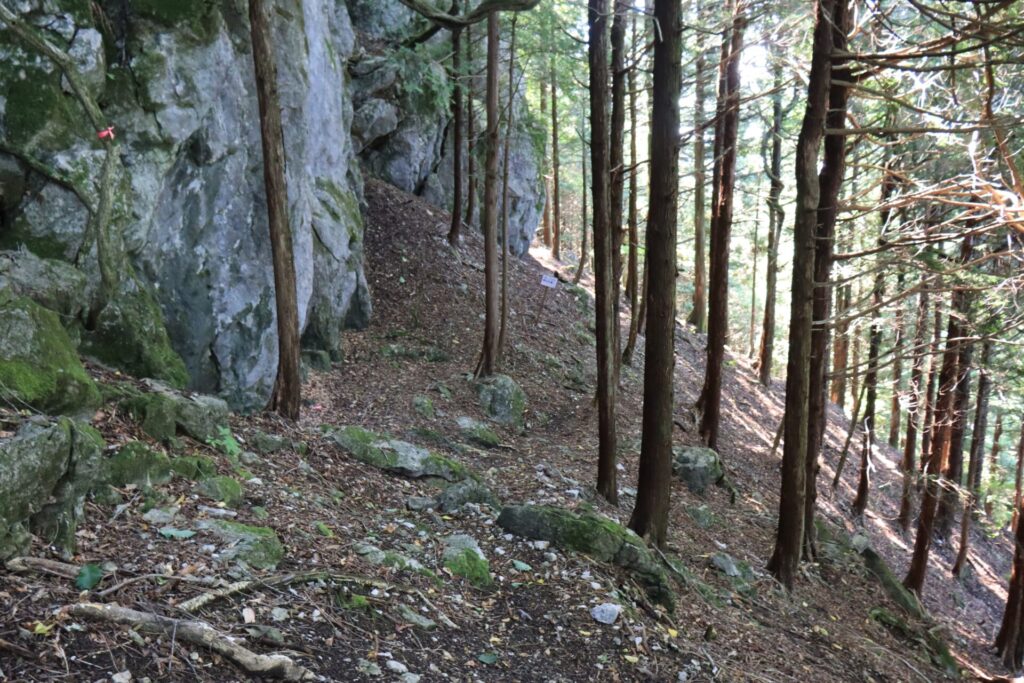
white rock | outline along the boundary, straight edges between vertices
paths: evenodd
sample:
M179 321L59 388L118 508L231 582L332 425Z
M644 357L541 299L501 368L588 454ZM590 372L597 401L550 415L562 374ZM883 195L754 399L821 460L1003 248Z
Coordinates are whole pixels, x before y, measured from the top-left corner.
M129 683L133 680L133 676L131 672L127 670L114 674L111 678L112 683Z
M604 603L591 609L590 613L594 620L600 623L608 625L614 624L617 620L620 614L622 609L620 605L612 603Z
M393 672L399 674L404 674L408 672L408 667L403 663L399 661L393 659L386 662L386 667Z

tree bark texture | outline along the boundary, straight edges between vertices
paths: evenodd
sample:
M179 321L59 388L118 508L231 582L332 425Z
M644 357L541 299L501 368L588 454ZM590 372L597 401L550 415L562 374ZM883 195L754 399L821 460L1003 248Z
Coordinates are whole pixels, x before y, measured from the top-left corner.
M645 347L643 416L637 499L629 524L636 533L660 545L666 543L671 473L674 390L674 356L676 248L678 197L679 109L681 67L680 4L678 0L655 0L654 15L661 29L654 46L654 91L652 107L650 190L650 202L647 229L647 267L648 327Z
M816 15L805 111L796 149L795 176L797 194L795 211L793 273L785 404L782 479L779 508L779 519L774 550L767 568L788 590L793 589L802 552L804 519L805 474L808 441L808 421L812 316L812 300L814 269L815 235L820 192L817 173L819 152L828 106L833 34L832 25L838 4L846 0L818 0L815 4Z
M612 218L611 174L609 149L608 104L608 0L589 0L588 13L590 31L588 56L590 80L590 112L594 250L598 421L599 440L597 490L607 501L617 503L616 465L616 428L615 421L616 377L615 368L618 358L614 328L618 323L615 311L614 244Z
M264 176L274 274L278 340L278 369L269 406L287 419L295 420L299 417L301 388L298 308L291 231L289 225L283 132L278 94L276 65L271 40L271 32L262 0L249 0L249 14L257 96L259 107Z
M720 81L722 107L721 124L716 132L716 147L720 148L721 159L716 163L714 201L712 209L709 285L709 308L705 380L700 402L702 417L700 428L701 437L710 448L717 449L721 418L721 397L722 369L728 333L728 315L729 249L733 215L735 175L739 121L740 89L739 63L745 22L738 0L734 0L731 32L727 46L723 45L723 77Z

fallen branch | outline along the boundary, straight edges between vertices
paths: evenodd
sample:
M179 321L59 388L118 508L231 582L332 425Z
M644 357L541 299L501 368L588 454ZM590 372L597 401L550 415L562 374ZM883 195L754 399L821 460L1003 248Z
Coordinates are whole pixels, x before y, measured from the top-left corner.
M5 565L7 570L15 573L30 572L49 574L73 580L78 576L80 570L78 566L44 558L30 557L16 557L7 561Z
M200 621L180 620L127 608L114 604L82 603L64 607L63 612L74 617L99 621L105 621L130 626L137 630L171 637L205 647L225 657L250 674L292 681L312 680L316 677L309 670L283 655L264 655L256 653L236 643L207 624Z
M298 583L307 583L313 581L332 581L370 586L384 590L393 590L397 589L403 592L412 593L419 592L414 589L396 586L386 582L370 578L351 575L335 574L320 571L316 572L290 573L256 579L238 581L213 591L202 594L182 603L178 607L184 611L193 612L219 600L245 592L251 589L280 587Z

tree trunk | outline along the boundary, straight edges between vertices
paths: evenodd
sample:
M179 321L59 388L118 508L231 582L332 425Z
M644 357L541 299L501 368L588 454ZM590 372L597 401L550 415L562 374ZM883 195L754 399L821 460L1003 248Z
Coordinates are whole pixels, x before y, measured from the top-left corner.
M497 235L498 225L497 205L498 193L499 108L499 20L497 11L488 14L487 27L488 31L487 46L485 158L485 180L483 209L483 222L485 249L485 318L483 347L478 377L486 377L493 375L497 368L498 358L499 314L498 257Z
M693 202L694 220L694 281L693 306L687 322L693 324L699 333L707 330L706 260L705 205L706 178L705 171L705 142L704 121L706 78L706 63L704 37L703 32L698 32L696 50L695 79L694 130L693 164L694 172L694 197Z
M991 361L992 343L989 339L983 343L981 362L979 366L979 378L969 460L968 479L968 492L963 507L958 554L952 570L953 576L959 576L966 560L969 544L969 535L973 509L975 508L984 454L984 445L987 427L988 402L990 387L990 380L987 370Z
M514 13L512 17L509 48L506 121L503 150L502 193L502 214L501 223L502 245L501 268L501 305L500 326L497 347L497 355L499 367L503 359L509 319L509 298L508 294L509 274L509 237L510 221L509 196L510 150L512 141L514 117L516 26L519 15Z
M816 555L816 536L814 522L817 493L817 480L827 420L827 402L829 329L827 323L830 313L833 252L840 193L846 166L846 138L841 135L826 135L824 139L822 165L819 175L819 200L815 233L814 284L812 299L812 323L808 399L808 441L805 465L805 487L804 558L812 562ZM846 60L834 58L830 80L826 129L841 129L845 127L850 73ZM834 51L845 51L850 21L845 2L835 4L832 42Z
M709 287L709 311L707 345L707 358L704 386L699 403L702 415L700 435L709 448L717 449L721 417L721 398L722 368L728 332L728 317L729 247L733 213L733 201L737 152L740 100L739 96L740 80L739 65L745 20L738 0L734 0L732 28L728 46L723 44L723 77L720 81L722 108L721 124L716 133L716 146L721 149L721 161L716 164L714 202L712 209ZM720 132L721 144L717 141Z
M1000 441L1003 429L1003 414L997 414L995 426L993 434L993 443L989 458L989 463L986 481L990 484L998 475L999 468L998 455L1001 448ZM989 490L986 497L984 508L985 515L991 519L993 512L994 494Z
M588 235L587 226L588 222L587 187L587 178L588 174L587 163L587 146L581 132L581 171L582 169L581 182L582 187L581 196L582 200L581 205L581 249L573 284L577 284L581 281L587 259L588 245Z
M911 400L907 413L907 427L901 468L903 475L900 510L898 520L901 529L905 532L909 531L913 513L913 481L916 470L915 462L918 426L922 417L921 410L923 399L922 383L925 363L927 359L924 349L927 337L929 294L925 286L926 276L922 276L922 285L919 297L913 349L914 358L911 372L909 389Z
M1015 540L1013 566L1008 588L1008 597L1001 626L994 643L1005 665L1012 671L1020 670L1024 664L1024 608L1024 525L1017 525L1016 521L1020 515L1021 498L1020 493L1021 464L1024 463L1024 421L1022 421L1021 434L1018 448L1017 485L1018 494L1015 499L1014 518L1014 528Z
M588 54L590 81L591 142L595 288L597 383L599 438L597 491L610 503L617 504L615 403L616 397L615 365L618 359L618 350L615 346L616 336L612 327L618 323L615 314L614 243L612 219L609 155L608 100L608 38L607 34L608 0L589 0L589 45Z
M463 167L463 109L461 55L461 29L456 29L451 32L452 38L452 77L455 83L452 89L453 133L453 197L450 226L448 236L448 243L454 247L459 243L462 223L463 183L462 173Z
M625 20L630 8L630 0L614 0L614 12L611 28L611 121L608 139L609 187L609 222L611 241L612 281L612 321L611 325L613 357L611 361L615 386L619 384L621 353L622 349L620 319L620 292L623 268L622 259L622 246L626 234L623 226L624 204L624 139L626 104L625 31Z
M949 453L943 473L944 485L940 498L940 503L936 525L936 534L947 541L950 536L963 482L963 447L965 436L966 423L970 400L970 374L973 351L973 343L961 341L959 345L957 386L955 398ZM966 328L961 326L961 337L966 332Z
M880 312L876 312L870 328L868 366L865 377L866 393L866 402L864 411L865 439L865 446L862 452L860 474L857 491L852 507L854 517L861 517L867 508L870 491L870 473L873 466L871 461L874 445L876 443L875 424L877 396L878 362L880 353L882 333L878 316ZM873 290L873 305L878 308L881 304L883 297L884 276L881 270L876 274Z
M465 104L467 112L466 152L467 158L467 198L464 224L471 226L475 225L475 218L477 210L477 189L476 156L476 129L475 110L473 98L474 73L473 52L472 27L467 25L465 39L465 59L468 78Z
M944 457L948 452L950 437L950 429L954 403L958 353L956 340L959 336L959 327L955 314L948 317L946 344L943 353L934 418L933 431L925 476L925 484L913 554L908 572L903 583L910 590L920 595L924 582L940 492L939 475L943 469ZM952 297L954 310L963 292L954 291Z
M832 402L836 404L841 408L845 408L845 403L847 383L849 345L849 322L847 317L851 302L852 288L848 283L836 289L836 315L838 319L833 344L833 367L830 397Z
M793 275L785 406L782 475L776 543L767 568L789 591L793 588L802 551L803 539L806 458L807 454L812 314L812 296L814 280L815 231L819 206L818 159L828 106L833 34L832 25L838 6L845 7L846 0L817 0L812 53L805 112L796 150L795 175L797 192L794 231Z
M942 317L941 308L937 300L934 313L932 342L930 347L929 374L924 398L925 402L924 420L922 424L922 436L920 469L923 473L928 466L932 439L935 429L935 405L937 397L937 383L941 362L939 351L942 333Z
M622 362L631 365L637 339L639 316L639 297L640 293L639 272L638 198L638 158L637 135L638 116L637 107L637 89L636 66L629 68L628 79L630 122L630 166L628 215L627 219L629 245L627 267L627 292L630 302L630 323L627 341L622 357ZM636 13L631 18L632 45L636 47L637 41Z
M893 328L894 337L893 342L892 387L890 409L888 443L893 448L898 448L901 425L900 395L902 391L902 377L903 373L902 360L902 348L904 332L904 312L902 304L898 304L894 315ZM902 292L904 284L904 274L900 272L897 279L897 291Z
M265 186L274 274L278 340L278 368L269 407L288 419L297 420L300 412L301 380L300 376L299 319L291 231L289 225L283 132L278 92L276 63L271 42L271 32L262 0L249 0L249 12L256 87L259 109Z
M1022 503L1022 483L1024 483L1024 419L1022 419L1020 436L1018 442L1018 446L1016 462L1015 485L1014 510L1011 522L1011 528L1015 533L1018 529L1019 513L1019 509Z
M773 60L773 80L775 92L772 97L771 157L768 172L770 184L768 201L769 221L765 306L763 315L761 343L758 358L758 377L761 384L766 387L770 386L773 363L776 320L776 308L779 242L785 217L781 201L781 196L784 185L782 179L782 133L783 117L782 94L784 73L781 59L777 54Z
M654 16L660 27L660 40L656 37L654 47L654 93L652 107L650 188L646 246L647 274L645 284L650 319L645 348L642 436L636 504L628 524L636 533L660 545L666 541L671 473L673 415L676 243L678 200L679 102L681 78L680 4L678 0L655 0Z
M874 280L872 292L872 301L875 311L873 315L869 335L869 348L868 367L865 379L867 386L866 395L865 418L866 442L862 453L860 475L857 492L852 507L854 516L860 518L867 508L870 491L870 472L873 467L871 460L876 439L875 426L878 377L878 365L881 348L882 334L880 318L884 292L884 269L878 268ZM880 205L885 207L896 188L897 180L894 171L897 160L891 157L886 160L883 170L881 189ZM891 216L891 210L884 207L880 213L880 224L878 242L880 248L884 246Z
M552 239L551 228L552 199L551 194L551 190L550 167L544 178L545 202L542 217L542 235L543 245L550 248ZM548 85L542 76L540 82L541 95L540 110L540 117L541 121L546 121L548 113ZM550 149L545 136L544 145L544 159L549 162L549 153Z
M553 193L552 218L552 246L551 250L552 256L556 261L561 259L560 249L561 235L560 187L559 168L559 134L558 111L558 90L554 57L552 56L549 63L550 71L551 99L551 154Z

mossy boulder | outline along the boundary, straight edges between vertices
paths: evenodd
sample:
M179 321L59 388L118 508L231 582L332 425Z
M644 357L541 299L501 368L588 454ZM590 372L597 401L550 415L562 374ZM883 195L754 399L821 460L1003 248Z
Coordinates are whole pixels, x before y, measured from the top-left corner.
M330 354L326 351L319 349L303 349L301 352L301 361L303 370L306 372L310 371L325 372L331 370L332 363Z
M134 392L120 403L121 407L140 423L144 431L153 438L162 441L168 441L180 431L198 440L205 442L217 436L220 428L227 425L229 413L227 403L216 397L201 395L186 396L158 382L148 382L149 392Z
M651 599L661 604L671 611L674 607L674 598L666 573L658 560L651 552L640 537L626 527L593 512L574 513L557 507L540 505L516 505L503 508L497 520L499 526L512 533L529 539L549 541L559 548L583 553L599 561L615 564L627 570L643 585Z
M454 575L464 578L478 588L490 587L493 583L489 568L489 563L475 539L465 534L456 534L446 538L443 559L444 566Z
M434 477L452 481L461 481L469 476L468 470L458 462L407 442L380 435L357 426L348 426L340 428L328 430L329 436L333 441L360 461L380 469L412 478Z
M690 491L702 495L710 485L719 483L724 478L724 470L719 456L713 449L702 447L673 447L673 474L682 480Z
M501 508L500 500L483 484L472 479L467 479L447 486L434 500L434 506L438 511L446 513L456 511L468 503L489 506L496 510Z
M255 569L274 569L284 556L285 549L274 530L267 527L257 527L227 520L215 519L217 520L200 520L197 524L197 528L210 532L225 544L225 548L217 554L216 558L222 561L237 561Z
M166 483L172 478L173 471L170 458L163 452L153 449L140 441L132 441L124 445L111 457L104 462L104 479L106 483L118 487L130 485L146 488Z
M202 480L207 479L216 475L216 466L212 459L204 456L181 456L170 459L170 464L171 470L176 474L186 479L193 480Z
M433 419L435 415L435 410L433 402L429 396L423 395L416 395L413 399L413 407L416 413L425 418L429 419Z
M249 440L253 448L259 453L264 455L275 453L287 447L292 443L286 438L281 436L260 431L256 431Z
M131 277L122 282L120 289L96 315L92 329L83 334L82 351L110 365L121 369L136 377L159 379L176 388L183 388L189 379L183 360L171 347L160 308L150 293Z
M477 445L487 448L497 448L501 443L500 436L486 424L482 422L463 415L456 420L462 434L467 440Z
M45 308L57 313L65 327L85 316L93 293L93 288L85 273L65 261L41 258L27 250L0 252L0 290L29 298ZM8 180L0 172L0 188Z
M25 297L17 297L7 293L0 293L0 398L3 402L17 406L28 406L45 413L56 414L83 412L99 406L101 397L96 385L86 372L68 336L56 314Z
M242 485L236 480L227 476L215 476L202 480L197 487L199 493L216 501L221 502L230 507L235 507L241 503L244 497L244 491Z
M516 426L522 426L526 400L525 394L516 382L510 376L499 374L478 382L476 388L480 406L488 417L502 424Z
M66 553L74 550L74 534L86 494L94 485L99 475L102 440L93 429L64 418L53 421L41 418L35 418L22 424L13 436L0 439L0 561L25 551L30 538L29 530L36 532L49 542L59 545Z

